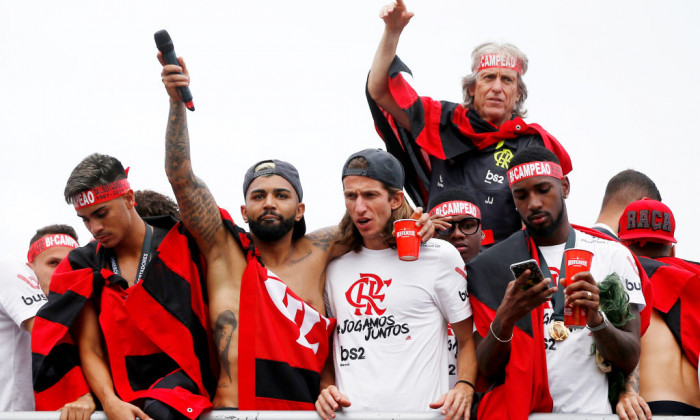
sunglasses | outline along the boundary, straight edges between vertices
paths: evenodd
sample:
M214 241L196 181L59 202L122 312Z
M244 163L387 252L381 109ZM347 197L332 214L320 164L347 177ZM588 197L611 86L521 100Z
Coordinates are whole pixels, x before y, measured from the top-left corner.
M437 229L437 233L441 236L448 236L452 235L456 227L465 235L469 236L474 234L478 231L480 224L480 219L474 218L467 218L457 221L453 221L449 222L451 227L444 229Z

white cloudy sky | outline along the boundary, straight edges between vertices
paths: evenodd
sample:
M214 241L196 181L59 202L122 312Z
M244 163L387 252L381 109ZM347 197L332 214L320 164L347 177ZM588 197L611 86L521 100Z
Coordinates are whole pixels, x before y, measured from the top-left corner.
M377 16L384 0L226 1L26 1L0 1L0 142L0 169L5 186L1 254L25 258L28 241L37 227L53 223L70 223L76 227L83 245L91 238L61 194L70 171L83 157L94 152L112 154L131 167L130 180L133 188L149 188L172 195L163 168L167 98L161 83L153 32L167 28L178 52L188 62L197 111L189 114L195 172L208 183L220 205L231 210L240 223L242 173L255 161L276 157L294 163L300 170L307 206L307 223L310 229L337 223L343 213L340 167L351 152L382 144L374 129L364 96L364 81L384 25ZM696 176L698 165L697 104L700 96L699 1L523 1L409 0L408 7L416 13L399 46L399 54L413 71L418 92L441 99L460 101L460 77L466 72L472 47L487 40L515 42L531 59L526 79L530 92L527 121L540 123L563 143L573 158L572 193L568 201L571 221L588 226L596 220L606 181L620 170L634 167L653 178L677 217L678 256L700 260L699 230L695 215L699 202Z

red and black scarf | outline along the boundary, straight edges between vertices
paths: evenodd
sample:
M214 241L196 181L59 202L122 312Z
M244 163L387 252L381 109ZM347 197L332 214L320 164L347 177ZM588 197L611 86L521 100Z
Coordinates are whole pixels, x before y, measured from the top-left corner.
M697 333L700 329L700 276L696 273L684 269L685 263L692 264L683 260L673 259L678 265L667 263L672 257L653 259L642 257L640 261L654 288L653 308L659 311L663 319L691 364L697 369L700 352L700 338Z
M516 322L511 343L512 349L503 380L489 388L487 384L479 382L480 391L488 389L479 403L478 412L478 419L526 419L531 412L551 412L553 404L548 385L546 355L542 340L544 336L543 325L544 304ZM505 240L477 256L468 266L468 280L470 300L474 313L474 323L480 335L485 338L489 333L489 327L504 296L508 283L514 278L509 268L511 264L533 258L539 262L537 246L524 229L515 233ZM652 286L639 262L635 258L635 263L639 272L643 291L646 301L650 302L652 298ZM651 305L647 305L640 315L643 333L648 328L651 312ZM612 240L605 235L584 227L573 226L574 229L605 240Z
M335 320L321 315L286 286L284 282L270 273L261 263L258 251L244 230L234 225L228 213L222 209L221 214L226 226L232 233L246 254L248 265L244 273L241 288L239 323L238 368L239 408L243 410L312 410L320 391L320 375L329 353L329 339L335 326Z
M100 307L105 301L104 297L115 291L116 283L125 281L106 268L107 250L95 242L72 251L56 270L52 278L48 303L40 310L35 319L32 342L33 362L33 376L37 410L56 410L89 391L81 369L77 348L71 339L70 328L85 304L94 304L100 317L105 310L110 316L119 314L137 321L132 324L140 334L124 335L124 348L108 348L115 390L121 399L128 401L150 398L163 402L192 420L211 407L210 400L216 385L213 363L216 359L210 335L203 263L193 239L186 234L182 225L178 225L169 230L165 225L153 232L160 244L142 281L129 289L128 297L123 306ZM138 340L143 340L143 351L138 351ZM116 331L102 331L111 334Z

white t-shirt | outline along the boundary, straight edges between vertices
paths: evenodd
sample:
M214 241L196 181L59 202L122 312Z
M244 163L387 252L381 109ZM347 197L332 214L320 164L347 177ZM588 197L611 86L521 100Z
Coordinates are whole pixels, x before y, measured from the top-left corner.
M571 330L569 337L559 343L549 336L548 328L552 321L553 310L552 305L548 303L545 308L544 317L544 342L546 350L549 389L553 400L553 412L603 414L611 414L612 410L608 400L608 384L606 375L600 371L595 362L595 354L590 354L593 342L592 333L586 328ZM632 255L628 249L619 243L611 240L604 240L576 230L576 248L588 250L594 254L591 266L592 277L598 282L603 281L606 276L614 272L618 274L629 297L630 304L635 304L640 311L644 308L645 302L641 289L640 277ZM559 281L559 274L564 244L540 248L556 285Z
M451 326L448 325L447 343L448 355L448 389L454 388L458 379L457 371L456 367L457 363L456 364L458 349L458 342L452 330Z
M336 382L340 391L347 395L352 404L349 410L366 411L429 411L429 404L448 391L447 326L447 322L455 323L467 319L472 313L468 297L464 263L459 253L451 244L439 239L432 239L421 245L419 259L411 262L399 261L396 249L372 250L364 248L359 252L351 252L330 263L327 269L325 296L328 312L338 321L333 348Z
M45 303L46 299L32 270L24 264L10 261L1 261L0 266L0 321L0 388L0 411L34 411L34 399L32 382L31 334L21 326L24 321L35 316L39 308Z

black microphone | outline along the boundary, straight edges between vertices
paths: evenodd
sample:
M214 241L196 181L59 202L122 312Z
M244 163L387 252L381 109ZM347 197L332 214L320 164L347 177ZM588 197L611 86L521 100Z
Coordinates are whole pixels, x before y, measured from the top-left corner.
M166 30L160 30L154 34L155 43L158 49L162 54L163 59L167 65L168 64L180 65L180 64L174 51L174 46L170 36ZM188 86L177 88L183 101L188 109L192 111L195 110L193 102L193 98Z

